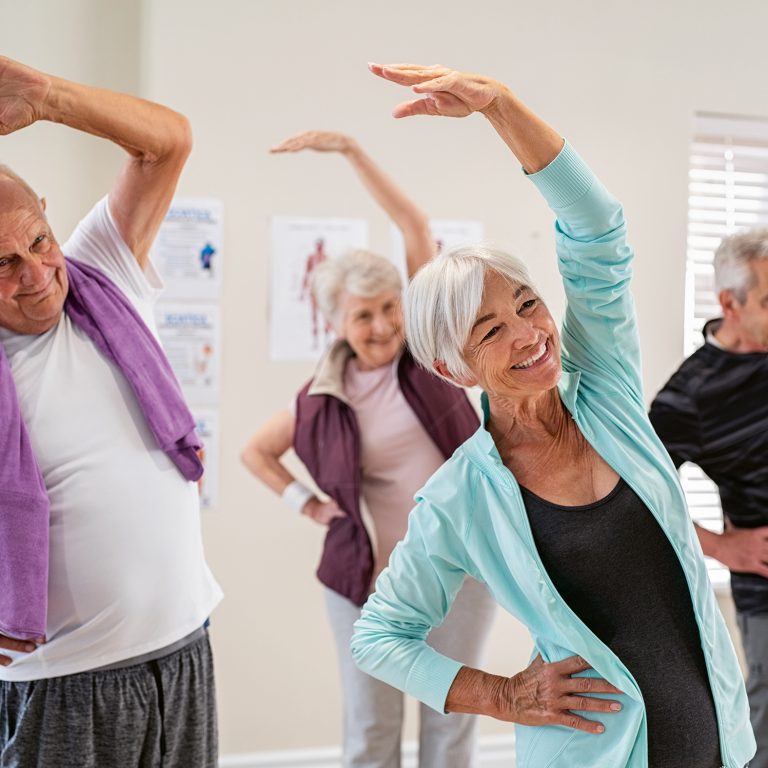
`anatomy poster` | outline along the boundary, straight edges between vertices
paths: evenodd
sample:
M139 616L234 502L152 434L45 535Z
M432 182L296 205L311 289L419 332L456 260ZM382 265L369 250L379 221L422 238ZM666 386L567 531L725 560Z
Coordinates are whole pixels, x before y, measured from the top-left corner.
M365 219L305 218L276 216L272 220L270 339L271 359L278 361L317 360L333 337L332 329L322 316L310 290L312 276L315 269L326 260L335 258L350 250L368 247L368 228Z
M219 200L211 198L196 198L178 197L173 200L152 248L152 258L165 284L164 300L181 300L197 299L219 301L222 275L223 205Z
M220 363L220 313L218 304L207 302L194 303L190 302L160 302L156 310L156 320L161 342L188 402L194 405L214 405L219 401L220 389L219 375Z

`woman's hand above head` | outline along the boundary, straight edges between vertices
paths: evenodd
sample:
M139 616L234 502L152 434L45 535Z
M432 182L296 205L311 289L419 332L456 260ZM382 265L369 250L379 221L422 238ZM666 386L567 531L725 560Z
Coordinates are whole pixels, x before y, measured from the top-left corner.
M424 94L425 98L403 102L394 108L393 116L398 118L421 115L464 117L476 112L485 112L493 108L501 98L509 94L508 89L501 82L486 76L459 72L440 65L425 66L410 64L382 65L370 63L369 68L374 74L401 85L410 86L415 93Z
M300 133L270 148L270 152L275 154L299 152L307 149L322 152L334 152L345 153L351 150L355 145L354 138L339 132L314 130Z
M347 517L346 513L338 507L336 503L332 500L324 502L315 497L307 501L301 512L315 522L321 525L329 526L333 519Z
M559 725L595 734L602 733L605 729L602 723L579 716L573 711L585 711L599 713L615 713L621 710L621 703L611 699L597 698L594 694L622 694L619 690L602 678L573 676L592 667L577 655L555 663L545 663L538 654L528 668L510 678L504 678L465 667L461 668L446 698L446 711L484 714L506 721L532 726Z
M393 109L393 116L397 118L424 115L455 117L464 117L479 111L486 117L529 174L543 169L556 157L563 147L563 139L554 129L529 109L501 82L488 76L459 72L439 65L429 66L410 64L384 65L370 63L368 68L376 75L397 84L410 87L415 93L424 94L425 98L402 102Z

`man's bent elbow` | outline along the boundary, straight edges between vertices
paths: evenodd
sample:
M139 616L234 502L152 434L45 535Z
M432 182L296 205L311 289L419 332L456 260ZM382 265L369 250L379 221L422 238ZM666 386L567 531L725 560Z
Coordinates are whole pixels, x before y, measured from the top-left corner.
M193 134L191 124L188 118L184 115L174 111L175 126L174 127L174 154L177 154L181 159L186 160L192 151L193 145Z

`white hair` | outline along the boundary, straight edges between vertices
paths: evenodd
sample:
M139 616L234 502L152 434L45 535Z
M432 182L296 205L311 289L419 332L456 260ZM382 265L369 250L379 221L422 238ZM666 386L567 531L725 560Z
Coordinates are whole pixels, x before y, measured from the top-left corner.
M349 252L337 258L325 260L312 271L311 285L313 294L323 315L337 330L343 319L341 315L341 300L343 291L355 296L367 298L376 296L385 291L391 291L399 293L402 289L402 280L395 266L386 258L365 250L358 249Z
M419 271L408 286L404 305L405 315L406 338L411 352L420 365L439 376L434 366L435 361L442 361L454 377L469 377L471 373L464 359L463 353L482 302L486 274L491 271L501 275L514 285L533 285L525 265L518 259L502 251L482 246L467 246L450 250L435 257Z
M729 290L733 292L740 303L745 303L747 292L754 286L756 277L750 267L751 261L768 258L768 228L752 230L727 237L721 241L714 256L715 280L715 287L718 294L723 290Z

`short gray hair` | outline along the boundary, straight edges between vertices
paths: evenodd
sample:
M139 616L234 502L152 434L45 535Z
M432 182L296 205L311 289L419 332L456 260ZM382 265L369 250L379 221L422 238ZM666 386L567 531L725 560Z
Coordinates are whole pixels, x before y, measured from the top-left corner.
M755 276L750 267L750 263L755 260L768 258L768 228L760 228L729 236L722 240L714 255L715 281L715 287L718 294L723 290L731 290L741 304L745 302L747 292L755 285Z
M520 260L502 251L483 246L465 246L442 253L426 264L415 276L408 287L405 300L405 315L406 337L411 352L420 365L438 376L433 363L441 360L454 377L469 377L471 373L464 359L463 353L482 302L486 274L490 271L505 277L512 284L534 287L527 269Z
M335 258L324 261L313 270L311 281L312 291L322 313L336 329L342 319L340 301L344 291L352 295L369 298L378 295L387 290L399 293L402 289L402 280L396 267L386 258L365 250L357 249Z

